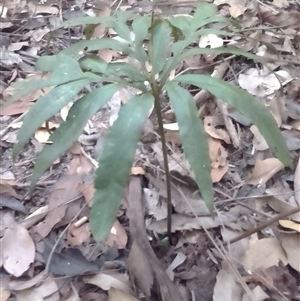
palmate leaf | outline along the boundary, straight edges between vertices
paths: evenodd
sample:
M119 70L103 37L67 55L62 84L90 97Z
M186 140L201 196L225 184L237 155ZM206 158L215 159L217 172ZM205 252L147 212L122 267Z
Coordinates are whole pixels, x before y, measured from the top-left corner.
M274 151L281 162L286 166L292 167L292 163L287 146L275 120L266 107L262 104L254 97L247 92L241 89L219 79L204 75L183 75L176 77L175 82L180 82L193 85L208 91L217 97L226 102L233 107L234 107L251 120L257 127L266 140L270 148Z
M131 98L120 110L118 119L114 123L106 139L102 153L99 162L99 167L96 173L95 186L96 190L90 215L90 219L91 229L95 238L100 241L104 241L109 233L116 218L123 192L126 185L135 153L136 148L144 123L148 116L150 108L154 105L154 97L150 94L142 94L142 95Z
M211 163L209 155L209 151L207 141L207 135L204 129L202 122L198 117L197 110L194 99L188 91L184 89L174 82L169 82L164 86L167 92L172 106L174 110L179 127L179 132L183 147L184 153L195 175L195 179L201 193L202 197L206 204L211 214L213 213L213 187L210 173L211 171Z
M123 87L120 85L110 84L94 90L93 91L77 100L71 108L68 114L67 120L50 136L49 141L53 141L53 144L44 146L44 147L39 155L35 164L31 181L31 188L34 186L40 177L51 165L58 157L70 148L73 142L77 140L78 137L82 132L90 117L98 111L116 92Z
M48 94L44 96L39 98L35 104L30 108L29 112L25 115L23 124L19 131L17 136L18 142L14 145L13 152L13 157L15 158L38 128L46 121L51 117L62 109L72 98L76 96L81 89L92 81L89 79L83 79L74 81L58 86L51 90Z

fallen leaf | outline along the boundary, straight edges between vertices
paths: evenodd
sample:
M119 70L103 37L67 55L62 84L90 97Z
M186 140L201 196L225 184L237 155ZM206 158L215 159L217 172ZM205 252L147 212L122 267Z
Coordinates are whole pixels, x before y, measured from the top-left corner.
M224 42L223 39L218 36L214 34L209 34L207 35L203 35L201 36L198 44L199 48L205 48L208 46L210 46L210 48L215 48L222 47Z
M114 223L112 228L109 234L107 239L106 244L112 247L114 246L118 248L119 249L125 249L127 242L128 239L127 234L124 228L117 219Z
M60 301L59 290L58 292L58 287L54 280L50 278L49 278L44 281L43 281L41 285L34 288L26 289L28 290L17 291L15 294L17 301L41 301L45 300L50 301Z
M7 299L10 297L11 293L7 290L0 286L0 300L3 301L9 300Z
M32 287L39 283L44 279L45 279L45 274L43 271L27 281L21 280L11 280L8 285L8 289L15 291L21 291Z
M168 123L170 124L165 124L163 125L164 129L171 131L179 131L179 127L178 123Z
M54 226L60 222L65 215L66 210L67 206L66 203L77 195L76 187L79 181L79 177L76 173L72 175L64 175L60 177L53 187L53 190L50 195L49 200L49 212L46 217L44 221L40 222L38 225L34 226L34 230L39 233L42 238L46 237L50 232Z
M289 220L279 220L279 223L282 227L297 231L298 232L300 233L300 224L294 222Z
M61 250L55 250L52 256L51 263L49 267L49 272L55 275L64 276L70 276L70 277L82 275L86 273L94 273L99 271L99 269L95 262L90 261L86 259L80 250L75 248L69 248ZM42 255L46 263L53 247L54 243L50 244L50 240L46 239L44 241L44 252Z
M84 178L82 182L79 183L77 187L77 191L83 195L88 206L90 207L92 206L92 202L94 195L95 191L96 191L94 187L93 179L88 176Z
M35 246L33 241L27 230L21 225L15 223L9 226L11 227L5 229L4 234L2 240L1 252L3 257L3 266L6 271L10 274L16 277L20 277L23 273L29 269L30 264L34 262L35 252Z
M258 159L256 162L253 170L252 173L245 181L246 184L255 185L260 185L264 184L270 179L278 172L283 169L284 169L284 165L281 162L281 161L276 158L268 158L270 159L260 160Z
M249 248L246 252L243 259L242 258L242 263L247 271L254 271L258 269L265 269L274 265L278 266L280 261L285 265L289 262L286 255L279 242L276 238L264 238L258 240L252 244L251 243Z
M213 297L213 301L239 301L241 300L242 292L242 288L240 284L236 281L234 276L231 272L226 269L222 268L219 272L216 279L216 283L214 289Z
M41 129L43 128L39 129L35 132L34 136L38 142L46 144L52 144L51 140L50 142L49 139L50 135L51 135L47 129Z
M277 26L288 28L294 27L295 28L299 28L300 24L300 13L297 11L283 12L276 14L275 14L271 11L268 10L260 14L260 18L261 17L263 22L271 24Z
M290 266L296 270L296 271L300 272L299 255L300 235L299 233L293 234L280 233L280 237L281 243L283 248L287 255L287 260Z
M111 288L108 292L109 297L109 301L121 301L119 300L126 301L140 301L134 297L133 296L126 293L122 291L117 289Z
M144 193L145 207L147 210L148 214L153 216L156 220L160 220L166 218L167 216L167 204L165 201L161 201L159 193L153 189L144 188L143 191Z
M27 229L29 229L38 222L44 218L47 214L49 210L49 206L47 205L39 208L24 219L21 223L21 225Z
M138 166L134 167L131 167L131 175L145 175L145 172L143 168Z
M89 227L90 226L86 223L85 223L79 227L75 227L77 226L73 223L68 229L67 234L67 240L69 244L73 247L73 246L77 246L81 245L90 237L91 233Z
M28 111L30 108L34 103L32 102L17 101L4 108L1 108L0 115L5 116L10 116L22 114Z
M231 142L230 138L226 130L220 128L216 128L213 124L213 116L206 116L203 121L204 125L204 128L207 134L211 136L213 138L222 140L228 144L231 144Z
M270 297L270 296L265 293L263 289L259 286L256 286L255 288L251 290L253 296L255 301L263 301ZM243 296L242 301L251 301L254 299L251 299L246 292Z
M266 198L265 199L265 200L270 207L277 212L280 213L286 212L290 210L295 207L295 206L289 203L283 199L279 196L271 196ZM300 212L294 214L289 216L289 218L297 222L300 222Z
M166 142L171 142L175 144L180 145L182 144L179 133L178 131L167 131L165 134L165 138Z
M258 129L255 125L253 125L250 127L250 131L253 133L254 137L252 142L255 149L259 151L263 151L269 149L269 147L266 141Z
M136 286L140 288L145 295L150 297L151 292L150 290L154 282L154 278L155 278L162 300L182 301L178 289L177 288L167 275L164 270L161 263L157 258L149 242L148 236L145 227L144 214L142 204L142 189L139 177L131 176L128 192L127 203L127 213L130 223L130 231L133 242L132 246L135 250L131 255L130 274L133 279Z
M174 270L185 261L186 257L183 253L179 252L174 259L167 269L166 272L168 276L169 276L172 281L174 280Z
M147 297L151 296L151 289L153 285L154 281L154 276L151 265L147 257L147 255L136 242L133 242L130 251L128 258L127 265L128 263L128 269L133 282L137 284L139 288L143 293ZM139 265L135 264L139 261Z
M130 286L130 283L128 275L114 272L110 272L109 274L104 272L101 272L97 274L96 275L83 277L83 281L86 283L89 283L97 286L103 290L107 291L111 289L112 288L118 289L127 293L132 294L133 294L133 292Z
M179 231L197 229L202 229L201 225L207 229L215 228L221 225L227 225L231 223L236 220L236 216L227 215L223 214L219 214L218 216L213 218L204 216L204 217L195 218L179 214L172 214L172 232ZM154 222L147 227L147 229L153 231L157 233L167 233L167 218L162 220Z

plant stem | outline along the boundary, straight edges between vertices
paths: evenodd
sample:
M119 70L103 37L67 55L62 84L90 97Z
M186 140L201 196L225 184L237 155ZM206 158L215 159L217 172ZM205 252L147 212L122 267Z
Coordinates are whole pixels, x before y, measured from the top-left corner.
M172 212L171 191L171 185L169 167L168 165L167 150L164 132L162 115L161 111L160 102L160 90L157 86L157 84L155 80L152 83L152 89L155 100L155 109L157 114L158 120L158 127L159 125L158 131L161 138L164 163L165 174L166 178L167 198L167 233L169 241L169 245L171 242L171 236L172 230L171 232Z

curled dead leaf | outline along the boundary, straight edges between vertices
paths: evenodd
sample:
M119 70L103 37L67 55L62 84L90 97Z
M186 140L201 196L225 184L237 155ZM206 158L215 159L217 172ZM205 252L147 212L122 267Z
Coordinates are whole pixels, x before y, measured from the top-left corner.
M252 173L245 181L246 184L255 185L260 185L264 184L270 179L278 172L283 169L284 169L284 165L281 162L281 161L276 158L268 158L270 159L261 160L257 160L253 169Z

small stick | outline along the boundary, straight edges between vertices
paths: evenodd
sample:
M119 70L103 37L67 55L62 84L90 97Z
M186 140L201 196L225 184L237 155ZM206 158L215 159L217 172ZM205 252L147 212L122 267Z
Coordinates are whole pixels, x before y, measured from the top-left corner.
M234 243L255 233L269 226L273 223L278 221L279 220L289 216L296 213L300 211L300 206L298 206L287 211L283 212L268 220L262 223L258 226L245 232L238 236L228 241L221 243L221 245L226 245Z

